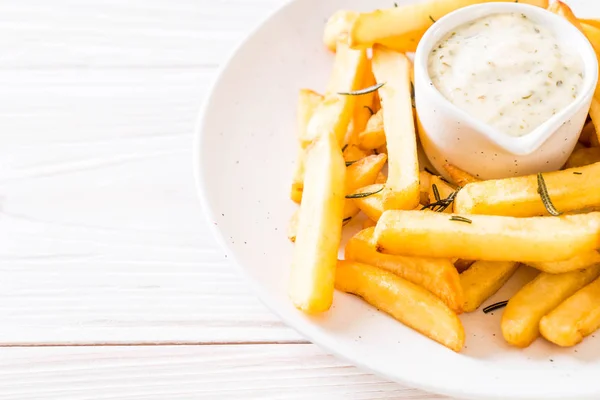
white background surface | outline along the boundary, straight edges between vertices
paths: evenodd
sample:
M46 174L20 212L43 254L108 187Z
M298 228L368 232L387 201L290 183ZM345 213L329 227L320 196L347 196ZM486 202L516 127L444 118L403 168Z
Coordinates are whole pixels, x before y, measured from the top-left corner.
M211 236L196 197L192 173L192 133L197 111L219 66L239 40L285 0L0 0L0 307L0 399L277 399L380 399L435 399L442 398L399 386L363 372L319 350L283 324L259 303L233 270Z

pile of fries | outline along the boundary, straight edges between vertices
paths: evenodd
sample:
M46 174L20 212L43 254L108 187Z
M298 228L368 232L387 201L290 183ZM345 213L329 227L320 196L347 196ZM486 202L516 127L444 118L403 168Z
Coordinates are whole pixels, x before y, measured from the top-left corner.
M405 53L414 51L422 35L438 19L456 9L486 1L480 0L432 0L428 2L365 13L338 11L325 26L324 44L336 54L333 72L323 96L309 89L300 90L297 123L299 151L290 197L301 206L290 222L289 237L295 244L288 295L297 308L308 313L326 312L332 304L335 289L356 295L410 327L457 352L464 347L465 333L458 314L475 311L524 264L542 272L508 301L491 308L505 307L501 327L506 342L524 348L540 336L560 346L574 346L600 326L600 216L600 201L600 84L590 111L591 120L582 131L580 141L563 170L531 176L482 181L451 165L444 166L451 181L420 168L417 153L418 118L413 107L412 63ZM579 28L600 54L600 21L577 19L566 5L560 2L549 5L547 0L520 0L563 16ZM361 213L367 216L362 230L345 246L345 260L337 260L343 226Z

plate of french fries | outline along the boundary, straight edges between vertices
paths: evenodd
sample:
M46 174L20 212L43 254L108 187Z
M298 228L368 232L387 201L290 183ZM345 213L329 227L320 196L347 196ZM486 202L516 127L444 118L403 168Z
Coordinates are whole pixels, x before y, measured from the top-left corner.
M423 35L441 18L457 9L486 2L481 0L375 0L293 0L264 22L241 44L221 72L200 118L195 146L196 176L209 223L226 251L228 260L239 267L263 302L291 326L313 342L363 368L395 381L433 392L464 398L528 399L600 398L600 330L600 94L598 87L582 133L566 164L560 170L502 179L482 180L450 163L435 171L424 154L418 141L419 123L415 114L411 59ZM600 2L585 0L550 2L543 0L517 0L552 11L580 29L600 55Z

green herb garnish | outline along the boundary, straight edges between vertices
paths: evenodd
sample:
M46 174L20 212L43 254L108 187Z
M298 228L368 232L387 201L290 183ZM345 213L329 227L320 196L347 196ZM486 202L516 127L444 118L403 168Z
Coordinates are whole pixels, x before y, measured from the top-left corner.
M353 161L348 161L344 164L346 164L346 167L348 167L352 165L357 162L359 161L357 160Z
M345 144L342 148L341 151L344 152L347 148L349 144Z
M430 15L429 14L429 19L434 23L438 22Z
M557 211L552 202L550 198L546 184L544 179L542 173L538 173L537 178L538 188L538 192L545 207L549 214L553 216L558 216L562 214L558 211Z
M353 217L349 217L344 219L343 218L343 223L345 223L351 220L352 218Z
M358 91L344 92L338 92L339 95L352 96L356 96L368 94L376 91L380 88L385 85L385 82L383 82L364 89L356 90Z
M421 210L430 210L436 212L441 212L445 211L448 207L452 205L458 193L458 191L456 191L452 193L445 199L440 200L423 207Z
M411 80L411 100L412 108L416 108L415 97L415 90L413 82Z
M577 175L581 175L584 173L578 172L573 172L573 174Z
M368 109L371 115L371 116L375 114L374 110L369 106L365 105L366 106L362 106L367 109Z
M438 189L436 184L433 184L432 187L432 189L436 202L439 202L441 199L441 197Z
M472 224L473 221L467 218L459 216L452 216L450 219L450 221L464 222L465 223Z
M507 306L508 301L506 300L507 301L503 301L496 303L484 308L483 311L486 314L496 310Z
M377 194L383 191L384 187L383 187L377 191L364 193L359 193L348 195L345 196L346 199L357 199L369 197L373 195Z

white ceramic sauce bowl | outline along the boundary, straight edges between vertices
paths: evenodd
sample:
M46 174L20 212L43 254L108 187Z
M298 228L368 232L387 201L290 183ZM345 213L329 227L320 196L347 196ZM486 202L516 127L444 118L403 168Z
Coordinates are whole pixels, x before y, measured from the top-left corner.
M598 78L598 63L594 50L584 35L566 20L542 8L518 3L489 3L468 7L458 10L440 19L426 33L419 44L414 61L415 100L420 125L419 134L425 153L438 172L445 174L443 164L450 163L482 179L502 178L556 170L563 166L577 142L579 135L587 117ZM428 58L433 47L448 33L457 27L475 19L498 13L522 13L535 22L548 28L563 45L576 49L584 64L584 78L583 85L575 100L568 106L528 134L520 137L510 136L476 119L450 102L433 85L428 74Z

